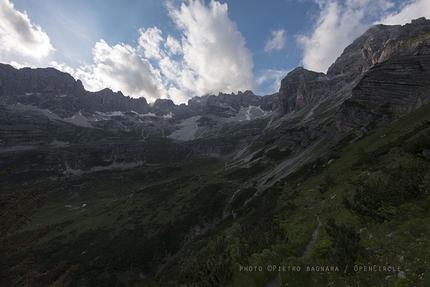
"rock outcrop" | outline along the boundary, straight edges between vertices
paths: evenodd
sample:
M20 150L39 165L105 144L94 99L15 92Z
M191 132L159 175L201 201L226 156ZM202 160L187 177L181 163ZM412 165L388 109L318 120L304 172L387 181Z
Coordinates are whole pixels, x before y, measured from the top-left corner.
M144 98L134 99L125 96L120 92L116 93L109 89L104 89L97 92L90 92L85 90L80 80L75 80L70 74L61 72L53 68L44 68L32 69L28 68L16 69L9 65L0 64L0 103L8 105L18 103L29 105L48 110L63 118L70 117L80 111L84 113L90 113L94 111L106 112L115 111L128 111L133 110L137 112L144 113L149 111L149 106Z
M341 132L346 132L358 124L371 125L384 125L388 124L409 112L421 106L430 102L430 51L430 20L418 19L407 25L398 28L397 37L389 39L379 52L374 54L379 58L373 65L361 78L357 86L353 89L351 98L344 103L334 118L337 129Z
M402 63L391 62L392 67L381 68L387 70L404 70L404 74L421 69L418 63L409 55L421 55L426 48L430 26L430 20L421 18L403 26L399 25L394 26L378 25L373 26L346 48L342 54L328 70L327 74L310 71L303 68L297 68L291 72L282 80L279 93L281 113L285 114L293 111L297 111L330 97L334 97L341 90L350 85L354 86L359 83L364 74L368 77L378 77L370 81L376 82L380 80L383 85L383 75L370 74L373 68L381 67L384 63L397 55L408 56ZM368 89L364 82L361 82L362 90ZM398 80L398 75L391 78L394 82ZM415 64L408 64L407 61L415 61Z
M330 81L324 73L319 73L307 70L302 67L298 67L289 73L281 82L279 93L281 112L284 114L301 109L328 96Z
M35 69L27 68L23 68L18 70L9 65L0 64L0 96L11 95L16 95L28 93L38 93L64 95L74 95L84 91L81 81L77 81L69 74L61 72L53 68L39 68Z
M152 113L158 116L172 115L177 120L183 120L193 116L209 114L226 117L234 116L242 107L259 106L264 110L274 110L279 107L277 94L264 97L255 95L252 91L248 91L229 94L209 95L194 98L189 100L188 105L176 105L169 99L158 99L149 105L144 97L136 99L125 96L120 92L114 92L107 88L97 92L90 92L85 90L80 80L76 80L69 74L61 72L53 68L44 68L32 69L28 68L16 69L9 65L0 64L0 104L9 105L19 103L49 110L63 118L70 117L79 112L89 115L95 112L134 111L141 114Z
M367 30L363 35L359 37L343 51L342 55L335 61L327 71L327 76L332 77L341 75L352 78L356 78L366 72L376 64L384 62L390 57L397 53L401 50L404 43L401 39L410 39L430 31L430 21L423 18L419 18L404 26L398 25L391 26L383 25L376 25Z

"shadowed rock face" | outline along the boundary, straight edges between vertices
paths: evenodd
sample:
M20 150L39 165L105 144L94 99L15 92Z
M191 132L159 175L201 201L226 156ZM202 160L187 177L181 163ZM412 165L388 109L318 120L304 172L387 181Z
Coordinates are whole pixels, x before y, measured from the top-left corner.
M281 111L285 114L294 111L301 109L328 96L330 85L328 79L324 73L319 73L307 70L302 67L299 67L290 72L282 81L279 93Z
M371 68L374 64L378 63L381 54L387 41L395 38L401 28L400 25L395 26L375 25L358 38L350 45L346 47L342 54L329 68L326 74L331 77L338 76L345 76L350 79L358 77Z
M259 106L264 110L274 110L278 108L278 98L276 94L265 97L254 95L252 91L238 92L238 94L225 94L221 93L217 96L211 95L191 99L187 105L175 105L170 99L157 99L153 104L149 105L144 97L136 99L124 96L121 92L114 92L108 88L97 92L90 92L85 90L80 80L76 80L69 74L61 72L53 68L35 69L26 68L16 69L9 65L0 64L0 103L8 105L18 103L35 106L44 109L48 109L63 118L72 116L80 111L84 114L90 114L95 112L132 111L143 114L151 112L159 116L167 115L173 112L175 120L183 120L193 116L209 114L227 117L234 116L242 107Z
M328 70L327 75L307 70L303 68L297 68L291 72L282 80L279 95L281 112L285 114L305 108L314 106L324 100L336 98L341 91L348 98L341 107L334 118L337 131L346 132L356 125L364 121L373 121L378 117L378 124L386 124L430 101L429 85L430 53L430 20L420 18L411 22L410 24L393 26L377 25L371 28L346 48L342 54Z
M392 26L380 25L376 25L367 30L363 35L359 37L343 51L342 55L335 61L327 71L327 75L330 77L341 75L347 76L350 78L356 78L369 70L374 65L385 61L403 47L398 43L403 39L412 38L427 32L430 30L430 21L422 17L403 26L399 25Z
M117 111L128 111L133 110L142 113L149 112L149 106L144 98L134 99L125 96L120 92L116 93L109 89L104 89L97 92L90 92L85 90L80 80L75 80L70 74L61 72L53 68L40 68L36 69L24 68L18 70L9 65L0 64L0 103L7 104L13 104L18 103L35 106L44 109L48 109L63 118L72 116L78 112L89 113L96 111L104 112Z
M378 125L385 125L414 110L430 102L430 25L428 20L419 19L415 24L410 24L402 27L409 34L390 40L380 54L380 60L367 71L353 90L351 98L344 103L335 117L336 126L339 131L346 132L359 123L368 122ZM423 23L428 30L415 36L415 32L422 32L422 29L413 29L419 23ZM398 33L402 36L406 33Z
M77 81L69 74L61 72L53 68L38 69L24 68L17 70L12 67L13 66L1 64L0 69L0 96L11 95L15 95L27 93L46 93L44 94L52 93L60 95L70 95L79 93L84 91L81 81Z

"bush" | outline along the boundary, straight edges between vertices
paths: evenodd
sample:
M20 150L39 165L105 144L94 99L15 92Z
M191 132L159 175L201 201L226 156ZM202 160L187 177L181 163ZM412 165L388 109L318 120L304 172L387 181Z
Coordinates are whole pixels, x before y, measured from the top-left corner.
M361 252L360 241L360 237L354 227L343 224L337 225L334 218L330 217L327 221L327 226L324 228L329 237L331 242L331 247L332 251L328 254L328 258L334 265L338 266L340 270L344 270L346 266L353 266L356 260Z
M350 210L362 217L368 217L374 220L381 222L385 220L391 219L399 215L398 207L409 200L415 200L425 196L426 187L424 174L428 168L427 165L420 164L415 166L411 166L406 168L402 166L390 171L387 180L382 177L364 182L356 189L352 202L345 198L343 200L343 204Z

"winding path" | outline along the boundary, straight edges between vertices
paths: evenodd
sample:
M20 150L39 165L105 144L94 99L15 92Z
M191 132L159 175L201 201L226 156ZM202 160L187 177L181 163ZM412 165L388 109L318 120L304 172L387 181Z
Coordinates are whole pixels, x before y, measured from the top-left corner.
M302 253L302 258L306 258L310 257L310 256L313 246L316 242L318 238L319 234L319 230L322 225L318 215L317 216L318 226L317 226L312 235L311 239L308 244L303 254ZM266 284L266 287L279 287L280 278L278 273L278 275Z
M309 258L312 251L313 246L316 242L318 238L319 234L319 230L322 225L318 215L317 216L318 225L317 227L314 231L312 235L311 239L308 244L303 254L302 253L302 258Z

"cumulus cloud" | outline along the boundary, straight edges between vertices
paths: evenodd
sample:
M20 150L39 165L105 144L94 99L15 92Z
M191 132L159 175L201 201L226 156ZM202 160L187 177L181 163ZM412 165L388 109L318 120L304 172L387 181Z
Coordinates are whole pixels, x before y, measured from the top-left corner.
M140 47L144 49L144 54L146 58L150 58L161 59L160 50L160 42L164 40L163 39L161 35L162 31L156 27L151 27L153 28L145 29L139 29L140 35L139 39L138 40Z
M92 61L79 67L71 67L49 56L54 50L46 33L38 26L31 23L26 13L17 12L8 0L0 0L0 53L4 55L8 52L14 52L14 60L20 59L15 53L38 60L39 64L43 62L72 75L76 78L81 79L86 89L96 91L107 87L116 90L120 90L125 94L135 97L144 96L149 102L159 98L170 98L177 103L187 102L189 98L206 94L228 93L255 88L252 55L236 25L229 17L227 4L222 4L217 1L191 0L183 1L178 5L168 2L167 7L169 15L177 29L181 38L176 38L171 35L164 35L162 30L156 27L138 29L139 36L135 45L121 43L111 45L100 39L92 49L93 57ZM275 50L280 45L274 42Z
M284 29L280 29L276 31L272 31L272 35L271 39L269 39L264 48L265 52L270 52L274 50L279 51L283 49L286 41L285 31Z
M333 0L324 1L320 0L315 0L320 8L320 13L314 27L313 32L309 35L297 35L297 41L303 50L303 56L302 63L305 68L317 71L325 72L328 68L342 52L345 47L372 25L372 18L378 17L378 13L386 11L394 5L387 0L348 0L343 3Z
M12 4L7 0L0 0L0 51L3 53L12 53L24 56L28 56L37 59L41 59L46 57L54 51L54 49L50 43L50 39L40 26L31 23L28 14L17 11Z
M75 70L69 66L65 63L60 63L56 61L51 61L49 65L56 69L63 72L68 73L73 76L75 74Z
M178 54L182 52L182 48L180 42L171 36L169 35L166 40L164 45L170 55L174 54Z
M409 1L402 7L400 11L391 13L385 16L379 21L376 22L378 23L384 24L388 25L403 24L409 23L413 19L423 17L430 18L430 0L417 0L415 1Z
M106 87L112 88L114 90L120 90L124 93L136 97L143 96L149 101L153 101L158 98L162 98L166 97L166 92L161 83L161 78L159 72L153 67L149 61L145 59L132 47L122 43L112 46L108 45L104 40L99 40L93 49L94 60L94 64L82 67L74 73L76 77L80 78L83 82L85 87L90 90L99 90Z
M145 96L149 102L159 98L170 98L176 103L186 103L191 97L222 92L236 92L254 88L253 62L251 52L245 45L245 40L237 28L236 24L229 19L227 4L221 4L214 0L207 5L201 0L190 0L176 7L169 1L167 5L169 15L180 33L181 39L179 40L170 35L163 37L163 33L157 26L146 29L139 29L138 45L134 47L122 43L111 46L101 39L93 49L93 64L83 66L73 71L72 75L82 80L86 88L90 90L99 90L105 87L109 87L135 97ZM67 69L62 64L54 63L58 68Z
M190 98L186 91L179 89L175 87L170 87L168 91L169 96L172 101L178 104L183 103L187 103Z
M228 18L228 5L212 0L207 7L202 0L190 0L187 4L183 3L179 9L169 8L171 17L182 33L181 45L183 56L180 63L181 67L179 74L173 77L174 86L179 89L186 89L190 94L199 95L221 92L229 92L254 88L253 73L253 62L250 50L245 47L245 40L237 28L236 24Z

